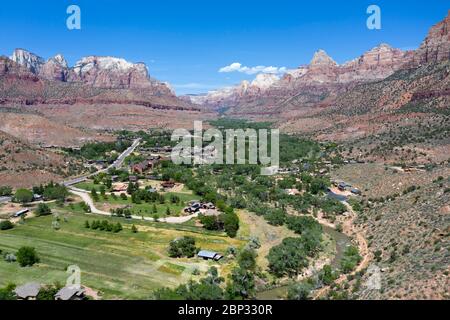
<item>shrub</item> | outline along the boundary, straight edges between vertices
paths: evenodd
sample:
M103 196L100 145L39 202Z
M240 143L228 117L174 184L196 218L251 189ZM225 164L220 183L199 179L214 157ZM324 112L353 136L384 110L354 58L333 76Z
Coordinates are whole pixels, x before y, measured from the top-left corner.
M195 245L195 239L191 237L186 236L172 241L171 240L170 245L168 251L170 257L175 258L186 257L190 258L194 256L197 252L197 249Z
M35 249L36 248L30 247L26 247L26 246L20 248L17 253L17 260L19 263L21 267L32 266L40 261Z
M8 230L13 228L15 226L8 220L0 222L0 230Z
M51 215L52 213L52 212L50 208L47 204L43 203L40 203L37 208L35 212L37 217L42 216Z

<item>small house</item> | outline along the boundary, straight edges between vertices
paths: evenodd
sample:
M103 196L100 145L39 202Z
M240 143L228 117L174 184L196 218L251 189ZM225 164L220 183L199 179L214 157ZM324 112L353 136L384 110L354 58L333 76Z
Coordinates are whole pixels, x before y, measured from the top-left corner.
M205 260L211 260L218 261L224 257L216 252L204 250L200 250L197 255L199 258L203 258Z
M31 282L33 283L28 283L24 285L17 287L14 291L18 300L36 300L39 293L41 289L41 285L39 283Z
M85 298L85 289L84 289L80 287L64 287L57 292L55 296L55 300L62 300L66 301L71 300L84 300Z

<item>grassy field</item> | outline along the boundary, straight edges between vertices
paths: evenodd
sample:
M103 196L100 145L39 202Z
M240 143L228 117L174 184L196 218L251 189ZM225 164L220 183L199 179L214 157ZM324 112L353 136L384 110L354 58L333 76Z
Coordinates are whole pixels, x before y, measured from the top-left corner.
M127 206L131 206L130 209L133 215L152 216L156 213L153 212L153 205L155 205L157 210L157 215L160 217L167 217L167 207L170 211L170 216L177 216L183 214L183 209L187 206L187 202L191 200L198 200L199 198L190 194L169 192L164 194L165 200L164 205L157 201L153 203L151 202L149 203L143 202L139 204L132 203L131 198L124 200L119 197L115 199L108 195L107 201L100 196L98 202L97 200L96 205L100 210L109 211L113 208L118 208ZM170 198L171 195L175 195L179 197L181 201L177 204L171 203Z
M105 298L146 299L150 297L153 290L165 286L174 286L195 277L191 274L194 268L205 272L210 265L217 265L222 275L227 275L235 261L207 262L197 258L189 259L172 259L167 256L168 243L175 238L187 235L194 237L198 247L224 253L229 246L242 247L246 241L229 238L220 233L208 232L189 223L185 225L170 225L159 223L135 222L139 230L138 234L131 233L131 222L110 218L113 222L120 221L124 227L123 231L117 234L109 233L105 231L86 229L84 225L85 220L106 219L102 217L72 213L64 209L60 209L60 230L53 230L52 225L53 216L27 219L25 223L7 231L0 231L0 249L4 252L16 252L20 246L32 246L36 248L41 260L39 264L32 267L22 268L16 263L10 263L0 260L0 286L11 282L19 285L31 281L47 284L57 281L65 283L67 266L75 264L81 268L82 284L100 291Z
M86 180L88 181L77 183L79 184L74 185L74 187L85 190L90 192L93 188L94 189L98 192L100 192L100 190L103 185L104 184L95 184L91 181L93 180Z

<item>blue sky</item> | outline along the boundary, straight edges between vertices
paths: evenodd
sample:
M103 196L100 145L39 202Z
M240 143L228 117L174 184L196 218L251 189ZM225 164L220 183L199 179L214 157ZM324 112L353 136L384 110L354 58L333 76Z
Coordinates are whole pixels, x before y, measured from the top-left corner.
M234 0L184 1L166 0L150 1L84 0L32 1L23 0L3 2L0 8L0 54L9 55L17 47L25 48L46 58L61 52L72 66L80 57L88 55L108 55L121 57L134 62L144 62L148 65L151 76L163 81L169 81L179 94L204 92L219 87L231 85L256 76L238 72L220 73L219 69L237 61L247 67L266 66L294 68L308 63L316 50L322 48L339 63L352 59L382 42L388 43L397 48L416 48L426 35L429 28L444 18L450 8L448 2L440 0L382 0L318 1L280 0L272 1ZM382 30L368 30L366 26L366 9L371 4L379 5L382 11ZM81 30L67 30L66 25L66 8L74 3L81 8Z

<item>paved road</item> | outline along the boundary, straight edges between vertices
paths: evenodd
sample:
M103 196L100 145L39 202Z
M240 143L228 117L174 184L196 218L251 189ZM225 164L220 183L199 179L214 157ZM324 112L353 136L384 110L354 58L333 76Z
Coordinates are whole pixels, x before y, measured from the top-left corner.
M111 213L97 209L90 195L87 191L73 187L69 187L69 191L74 194L80 197L90 208L92 214L95 214L107 216L111 216ZM198 214L196 213L188 216L176 217L172 217L162 218L158 219L158 222L163 222L173 224L180 224L188 221L198 216ZM131 218L137 220L141 220L155 222L155 219L151 217L145 217L133 215L132 214Z
M79 177L63 182L64 185L68 187L79 183L87 180L87 179L97 175L103 172L107 172L109 169L114 168L118 169L121 168L126 157L127 157L137 148L140 143L141 139L139 138L135 140L134 140L132 145L120 155L119 156L111 165L104 169L95 172L91 174L86 175Z

